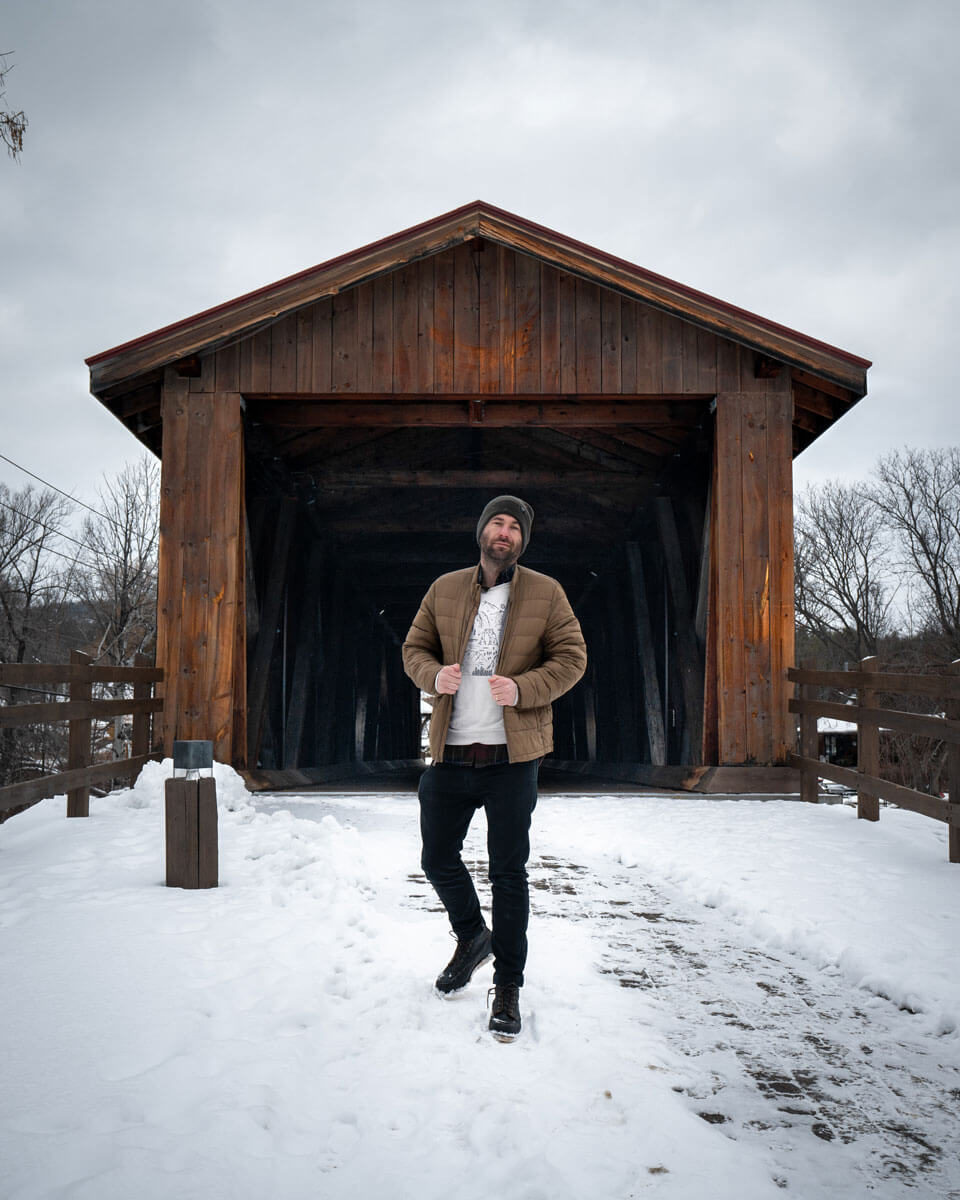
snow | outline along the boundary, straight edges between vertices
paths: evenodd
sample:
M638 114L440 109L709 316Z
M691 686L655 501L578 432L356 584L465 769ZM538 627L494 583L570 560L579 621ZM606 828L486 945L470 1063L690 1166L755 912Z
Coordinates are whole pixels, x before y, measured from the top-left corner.
M955 1109L960 1087L960 866L948 864L944 826L897 809L884 809L879 824L860 822L848 807L687 797L542 795L534 820L531 945L521 1039L504 1046L486 1034L488 966L460 996L442 1000L431 983L454 947L419 867L416 798L408 795L248 796L238 776L219 765L220 888L194 892L163 887L162 787L171 763L148 766L135 787L92 802L88 820L65 820L63 800L46 802L0 826L0 924L4 968L0 1116L0 1193L6 1200L315 1197L503 1197L507 1200L697 1198L960 1196ZM469 837L464 857L483 874L483 817Z
M817 721L817 729L819 733L836 733L840 732L847 733L856 732L858 728L857 723L836 718L819 717Z

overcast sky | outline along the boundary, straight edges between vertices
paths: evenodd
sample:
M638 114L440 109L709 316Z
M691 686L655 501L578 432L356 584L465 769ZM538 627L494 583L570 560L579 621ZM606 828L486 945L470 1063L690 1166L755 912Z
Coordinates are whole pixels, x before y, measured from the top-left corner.
M960 412L949 370L960 320L960 125L955 63L960 14L958 0L519 0L466 5L454 0L271 0L5 0L0 17L0 50L13 51L4 107L25 110L30 121L21 164L0 158L0 453L89 502L100 479L139 454L139 443L89 395L84 357L479 198L871 360L870 395L795 462L796 483L866 476L880 454L902 447L960 443ZM0 480L17 489L28 478L0 459Z

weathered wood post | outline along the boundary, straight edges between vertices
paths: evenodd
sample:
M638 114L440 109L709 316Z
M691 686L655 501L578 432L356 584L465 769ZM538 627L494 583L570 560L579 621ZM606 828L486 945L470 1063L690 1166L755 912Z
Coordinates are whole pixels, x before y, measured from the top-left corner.
M950 863L960 863L960 743L948 743L947 750L946 788L949 801L948 850ZM945 715L954 720L960 719L960 700L952 696L946 700ZM960 678L960 658L953 661L948 669L948 673L955 679Z
M876 721L865 721L859 716L857 725L858 759L858 770L861 775L878 777L880 769L879 754L879 727ZM874 821L879 821L879 797L860 781L858 785L858 818ZM864 686L859 688L859 708L878 708L877 692L873 687ZM881 669L877 656L869 656L860 661L860 671L866 673L876 673Z
M163 443L159 535L157 666L163 668L163 747L170 755L174 740L210 736L217 760L243 765L246 752L246 694L243 424L234 348L211 357L208 375L194 379L186 365L165 368L162 399Z
M91 717L87 717L69 720L68 751L68 770L89 767L91 755ZM90 788L88 784L67 791L67 817L88 817ZM73 702L89 702L92 697L92 682L88 679L81 681L71 679L69 686L69 699ZM83 652L71 651L70 662L73 667L90 665L91 657Z
M188 775L167 779L165 786L166 886L190 889L218 887L218 841L216 787L212 773L213 745L211 741L176 741L174 745L174 770L184 770ZM186 776L204 769L212 770L210 776L191 778Z
M799 752L802 757L817 760L819 753L818 719L815 713L805 712L800 715L800 747ZM805 768L801 770L801 801L817 804L819 798L818 789L818 773L814 770ZM815 700L817 688L813 685L805 684L798 687L801 700Z
M133 714L132 728L131 757L147 756L150 752L151 740L151 728L152 714L147 712L142 713L138 712ZM152 685L148 682L135 682L133 686L133 700L148 700L152 698ZM152 664L149 656L141 653L136 653L134 663L136 667L149 668Z
M717 392L714 480L717 519L711 528L711 558L716 604L715 612L718 755L720 765L784 765L795 737L788 710L789 685L786 672L794 653L793 592L792 424L793 404L787 371L775 379L754 381L754 386L770 385L770 391Z

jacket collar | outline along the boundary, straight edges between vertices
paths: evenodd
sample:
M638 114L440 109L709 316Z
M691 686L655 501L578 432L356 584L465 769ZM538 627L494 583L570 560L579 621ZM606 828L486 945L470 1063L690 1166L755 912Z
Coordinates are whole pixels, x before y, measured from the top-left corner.
M514 563L499 574L494 586L510 582L513 578L518 564ZM482 566L478 564L476 578L482 590L487 590L483 588Z

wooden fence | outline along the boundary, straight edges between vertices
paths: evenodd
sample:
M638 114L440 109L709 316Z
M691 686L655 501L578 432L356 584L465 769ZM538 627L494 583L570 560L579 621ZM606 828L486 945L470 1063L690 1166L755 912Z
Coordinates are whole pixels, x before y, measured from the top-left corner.
M70 664L0 664L0 686L27 688L69 685L67 699L33 703L0 705L0 729L65 721L69 722L69 745L66 771L0 787L0 819L43 799L67 792L67 817L89 816L90 785L121 778L135 779L146 762L160 759L162 754L152 752L151 731L152 715L163 709L163 699L153 696L153 685L162 680L163 670L141 664L131 668L92 664L88 655L73 651ZM92 763L91 737L93 720L133 715L132 754L128 758ZM93 684L133 684L133 698L92 699Z
M789 679L798 686L799 697L789 702L790 711L800 716L800 753L790 756L790 764L801 771L801 798L816 803L818 776L849 786L857 792L858 818L878 821L880 799L947 824L949 862L960 863L960 659L940 674L919 675L881 672L876 657L862 659L858 671L818 671L790 668ZM947 745L947 800L880 778L880 729L940 739ZM855 769L818 761L817 718L836 718L857 724L858 765ZM880 695L929 696L942 702L944 716L915 713L879 706ZM828 687L857 697L854 704L817 699L817 691Z

